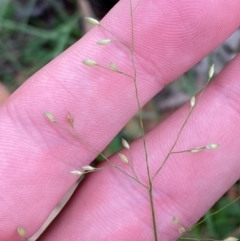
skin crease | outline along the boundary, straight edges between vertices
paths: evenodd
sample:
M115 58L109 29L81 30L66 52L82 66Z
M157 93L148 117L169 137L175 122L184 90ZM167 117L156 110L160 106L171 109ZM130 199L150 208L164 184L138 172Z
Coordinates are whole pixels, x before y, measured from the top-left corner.
M82 59L90 58L104 65L114 60L119 69L131 74L132 70L128 51L121 45L117 43L106 46L96 46L95 41L111 36L103 30L96 27L74 45L34 75L6 101L0 110L0 161L0 217L0 241L21 240L16 231L18 226L23 226L29 236L35 233L64 194L76 180L75 176L69 175L69 171L90 163L97 154L48 121L44 116L44 111L51 111L62 126L67 126L66 117L68 111L73 115L76 127L82 138L89 142L98 150L102 150L136 112L137 108L132 80L124 76L115 74L99 68L90 68L81 63ZM218 150L200 153L195 155L183 154L172 156L169 161L154 181L154 197L159 236L159 240L177 240L179 227L172 223L172 218L176 215L187 228L194 224L240 176L239 151L239 99L240 57L236 57L206 90L179 141L176 151L217 142L222 146ZM240 26L240 2L236 0L216 0L208 1L172 0L152 1L142 0L134 14L135 30L135 53L139 95L142 106L166 85L199 61L222 42ZM90 175L80 186L73 198L61 214L40 240L153 240L153 234L147 190L113 169L109 169ZM187 104L146 136L152 173L159 167L173 141L189 109ZM129 10L129 1L123 0L103 19L102 24L116 34L122 40L127 43L131 41ZM143 158L142 141L138 140L131 146L135 169L141 179L146 181L146 169Z

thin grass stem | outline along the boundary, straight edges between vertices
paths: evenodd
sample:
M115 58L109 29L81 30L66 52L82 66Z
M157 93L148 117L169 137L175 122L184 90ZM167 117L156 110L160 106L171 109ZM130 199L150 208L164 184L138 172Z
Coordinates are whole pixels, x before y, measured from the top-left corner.
M135 172L132 158L131 152L132 151L128 150L129 151L130 161L130 166L134 175L137 180L138 180L138 178L136 172Z
M176 145L182 132L188 121L194 109L194 107L192 107L189 112L183 124L180 129L174 142L168 153L163 162L154 175L152 179L152 181L154 180L157 175L161 170L167 161L172 152L172 151Z
M113 70L107 67L103 66L99 64L95 65L99 67L100 67L109 71L116 73L121 74L133 79L134 77L130 75L127 74L127 73L117 70L118 71L113 71Z
M133 69L134 74L133 75L134 84L137 103L139 116L139 120L141 128L142 134L142 138L144 147L145 157L147 171L149 190L149 195L151 208L152 218L154 233L154 241L158 241L157 231L157 227L155 213L154 207L153 192L152 180L151 180L149 163L148 158L148 154L146 142L145 133L143 122L142 113L139 97L137 82L137 74L135 65L134 54L134 29L133 12L133 8L131 0L129 0L130 6L131 27L131 57Z
M143 183L134 177L130 175L124 171L119 167L116 165L108 158L102 153L99 151L94 147L86 141L80 137L76 130L74 126L72 126L73 132L74 130L73 136L74 134L74 137L87 146L94 151L99 155L103 157L110 165L118 170L124 174L138 183L144 187L148 189L149 187L147 186ZM60 125L56 122L55 124L59 126L62 129L67 132L70 132L62 126Z
M128 49L130 49L128 45L126 45L123 41L119 39L116 35L106 28L103 26L101 25L99 26L107 32L111 34L117 41L118 42L120 43Z

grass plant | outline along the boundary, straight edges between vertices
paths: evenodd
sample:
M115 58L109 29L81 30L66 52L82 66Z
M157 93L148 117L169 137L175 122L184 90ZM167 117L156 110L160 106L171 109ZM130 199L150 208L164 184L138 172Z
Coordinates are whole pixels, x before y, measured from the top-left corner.
M70 174L81 176L98 171L105 171L102 169L115 168L132 181L134 181L145 189L148 194L151 210L149 210L149 215L151 215L154 240L159 241L161 240L158 230L158 224L156 219L155 204L153 192L153 184L155 179L159 174L164 166L168 161L170 156L185 153L196 154L203 151L210 151L218 148L220 144L214 143L207 143L204 146L189 148L185 150L175 150L176 145L190 118L191 118L196 106L203 96L204 91L214 74L214 66L213 64L209 70L209 76L206 85L198 95L193 95L189 104L189 111L178 132L175 139L163 161L156 170L151 170L149 159L148 142L147 144L145 130L143 122L143 116L139 94L138 85L138 73L135 64L135 39L134 28L135 24L134 19L134 14L142 0L140 0L134 7L131 2L133 1L129 0L131 35L131 44L129 45L120 39L109 29L103 26L98 20L91 18L86 18L87 21L111 35L112 35L112 39L108 38L98 40L96 44L101 46L96 47L106 47L110 44L120 43L121 45L129 51L129 61L133 72L127 73L118 68L118 63L110 62L108 67L90 58L82 60L83 64L92 68L99 68L119 74L127 77L131 80L134 87L137 106L138 106L138 112L139 124L141 129L144 152L144 158L146 169L146 179L140 177L134 167L134 160L131 154L131 144L129 144L127 140L122 139L122 145L127 151L128 155L118 152L119 161L128 166L130 172L127 172L105 155L81 137L74 125L75 120L71 113L67 113L66 116L68 127L59 124L52 111L50 112L46 111L45 114L48 120L59 127L59 128L73 136L79 141L95 152L100 156L105 159L108 164L102 167L87 165L81 167L80 169L72 170ZM173 217L173 224L178 226L179 233L182 237L179 239L184 240L190 240L229 241L237 241L237 238L233 237L229 237L224 239L212 239L184 237L187 232L191 230L183 225L178 217ZM219 210L209 214L198 223L195 227L199 226L204 221L208 220L216 214L225 209L230 204L226 204ZM18 232L21 237L27 240L25 231L22 227L18 227ZM41 36L48 36L48 38L55 38L58 33L52 33L52 35L41 33ZM3 24L5 28L15 28L11 23L7 21ZM37 35L38 31L35 29L28 29L33 35ZM27 31L23 28L20 28L20 31ZM65 19L64 14L59 10ZM70 126L71 131L68 130Z

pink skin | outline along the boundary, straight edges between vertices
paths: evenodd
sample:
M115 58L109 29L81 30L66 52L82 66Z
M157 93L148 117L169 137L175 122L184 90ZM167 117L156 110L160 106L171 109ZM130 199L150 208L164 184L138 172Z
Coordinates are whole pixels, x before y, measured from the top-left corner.
M16 231L18 226L24 227L29 237L36 232L61 198L77 179L68 172L92 161L96 153L44 118L44 111L51 111L61 125L67 126L66 117L68 110L74 117L76 128L81 136L99 150L103 150L110 141L136 112L137 108L132 79L99 68L83 66L82 59L90 58L104 65L114 60L119 69L131 74L132 70L128 51L118 42L107 46L96 46L95 41L112 36L96 26L91 32L29 79L21 88L12 95L0 110L0 161L0 240L6 241L21 240ZM154 193L159 239L165 241L174 240L179 236L178 227L172 223L172 218L176 215L187 228L193 225L240 176L239 111L239 101L240 57L236 57L209 87L204 94L181 137L175 151L217 142L222 146L215 151L208 151L196 154L186 154L172 155L167 164L154 181ZM138 86L142 106L168 83L187 70L226 39L240 25L240 0L196 0L158 0L152 1L142 0L134 15L136 68L138 72ZM153 240L153 232L147 190L114 169L109 169L89 176L81 185L69 204L41 239L45 241L67 240ZM189 109L187 104L146 136L152 173L159 167L173 141ZM103 19L102 24L113 32L126 43L130 43L131 37L130 31L129 0L123 0ZM142 143L139 139L131 146L135 168L142 180L146 180L146 170L143 156Z

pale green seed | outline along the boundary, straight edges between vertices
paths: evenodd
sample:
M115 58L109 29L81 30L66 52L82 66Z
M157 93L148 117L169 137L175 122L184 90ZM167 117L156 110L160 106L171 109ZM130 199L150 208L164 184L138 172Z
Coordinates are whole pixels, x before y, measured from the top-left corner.
M20 237L25 238L26 238L26 232L22 227L18 227L17 230Z
M49 112L45 112L45 115L51 122L56 123L56 122L55 118L53 114Z
M209 79L211 79L213 77L215 69L214 67L215 67L213 63L209 70L208 77L209 75Z
M219 147L219 144L218 144L214 143L216 144L211 144L206 146L206 149L213 150L211 149L215 149Z
M204 148L202 147L197 147L195 148L190 150L191 153L197 153L203 151Z
M93 167L88 165L89 166L82 166L81 169L85 171L94 171L96 168Z
M118 70L116 64L112 62L110 62L109 66L110 64L110 69L114 71L117 71Z
M67 116L67 120L71 127L72 125L72 128L74 124L74 120L71 114L68 112Z
M173 221L174 224L178 224L179 222L179 218L178 217L174 217L172 221Z
M111 43L111 39L104 39L100 40L96 43L99 45L106 45L110 43Z
M71 174L80 176L84 174L84 173L78 170L74 170L69 173Z
M90 24L95 25L100 25L100 22L97 20L91 17L85 17L85 18Z
M122 144L125 148L129 150L130 148L130 146L128 142L123 138L122 139Z
M128 159L127 158L124 154L120 153L118 153L118 155L121 161L125 163L128 163Z
M190 106L193 107L194 107L196 103L196 99L195 96L192 96L191 100L190 101Z
M83 63L88 66L94 66L98 65L97 62L89 59L85 59L84 61L83 59Z

